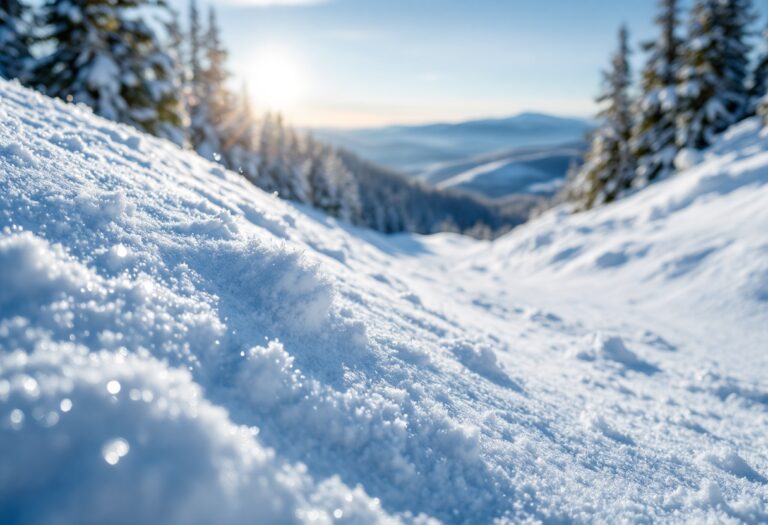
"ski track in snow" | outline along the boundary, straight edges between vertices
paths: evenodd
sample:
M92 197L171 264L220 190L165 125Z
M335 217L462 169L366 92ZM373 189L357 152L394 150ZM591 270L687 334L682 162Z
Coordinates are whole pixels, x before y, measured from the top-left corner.
M0 523L419 523L768 521L768 143L751 120L730 131L695 167L610 207L570 217L555 210L491 244L450 235L389 237L357 229L263 193L234 174L169 144L0 80L0 451Z

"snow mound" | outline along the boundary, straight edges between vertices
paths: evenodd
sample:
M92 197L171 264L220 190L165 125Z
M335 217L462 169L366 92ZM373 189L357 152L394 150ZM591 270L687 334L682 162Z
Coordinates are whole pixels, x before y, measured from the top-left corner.
M753 120L732 131L693 168L613 206L573 217L552 212L492 245L452 235L387 237L354 228L261 192L240 177L179 148L10 83L0 82L0 451L0 523L450 523L720 521L766 521L768 458L765 307L768 294L766 147Z
M622 338L618 336L609 336L598 331L590 338L591 344L583 349L577 349L573 354L576 358L587 361L594 361L600 359L611 361L619 364L628 369L650 373L657 371L655 367L639 358L635 353L627 349Z

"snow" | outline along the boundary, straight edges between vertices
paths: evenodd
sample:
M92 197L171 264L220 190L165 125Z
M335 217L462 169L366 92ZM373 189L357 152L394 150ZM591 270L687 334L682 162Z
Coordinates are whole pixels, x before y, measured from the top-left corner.
M456 162L439 164L420 174L420 177L433 183L439 189L458 188L475 192L488 197L497 198L516 193L527 193L541 195L552 195L563 185L566 170L570 159L578 157L582 154L579 146L566 146L544 148L525 148L509 150L485 155L472 159Z
M509 160L503 159L504 160L494 161L478 166L438 183L436 186L441 189L459 185L471 181L478 176L499 170L501 168L509 164Z
M491 244L454 235L388 237L358 229L260 191L240 177L171 144L106 121L81 108L35 95L15 84L0 82L0 446L0 521L4 523L287 523L736 522L758 523L768 521L768 322L768 144L754 119L733 128L695 166L615 204L573 216L556 209Z
M677 170L685 170L690 169L702 161L701 154L699 151L691 148L684 148L677 153L674 158L674 165Z

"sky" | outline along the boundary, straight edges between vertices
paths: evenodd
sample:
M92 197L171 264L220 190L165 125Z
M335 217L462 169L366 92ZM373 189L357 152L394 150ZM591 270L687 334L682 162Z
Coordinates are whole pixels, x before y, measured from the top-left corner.
M599 88L599 75L615 46L617 28L627 22L634 43L654 36L655 0L371 0L231 0L208 3L198 0L201 9L214 4L230 55L229 68L238 83L245 81L258 109L281 109L292 123L301 126L358 127L460 120L535 111L574 116L590 116L595 110L593 99ZM186 0L171 2L179 9L186 9Z

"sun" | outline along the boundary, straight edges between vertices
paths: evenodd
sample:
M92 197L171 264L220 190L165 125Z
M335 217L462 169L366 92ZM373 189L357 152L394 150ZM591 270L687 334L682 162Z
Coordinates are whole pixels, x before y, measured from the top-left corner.
M286 112L296 108L300 101L304 92L305 77L299 61L288 52L271 48L266 48L256 53L249 75L249 85L254 101L258 107L264 110Z

